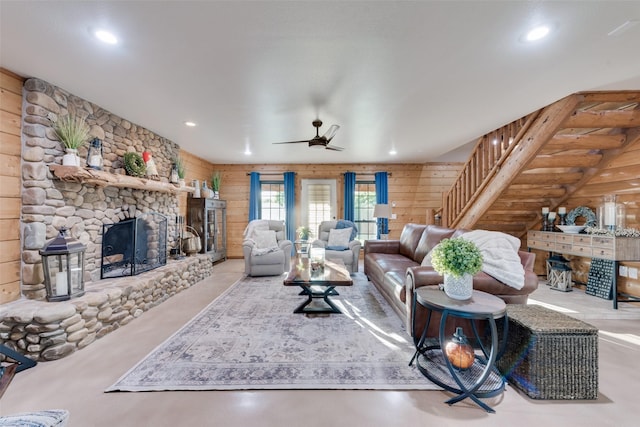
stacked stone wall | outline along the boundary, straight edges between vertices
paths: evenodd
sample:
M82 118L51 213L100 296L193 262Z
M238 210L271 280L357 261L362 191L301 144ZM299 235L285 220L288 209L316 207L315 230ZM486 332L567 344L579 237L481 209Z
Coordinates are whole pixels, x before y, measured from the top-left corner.
M180 260L171 260L167 265L134 277L101 280L98 285L87 291L84 296L64 302L50 303L26 299L0 306L0 342L36 361L49 361L59 359L87 346L96 340L129 323L151 308L211 275L213 266L209 255L198 255Z
M179 146L171 141L156 135L150 131L113 114L100 107L39 79L30 79L25 82L23 92L22 155L22 204L21 227L22 238L21 293L29 299L42 300L46 297L40 251L48 239L53 239L64 225L69 231L68 235L77 239L87 246L85 257L85 281L87 289L100 279L102 226L151 211L165 215L168 220L167 250L175 244L175 219L179 212L178 198L172 194L142 190L97 186L65 182L54 179L48 168L48 164L60 164L64 153L63 146L56 136L53 126L59 117L69 114L84 117L91 130L91 137L102 139L104 155L104 171L116 174L124 174L123 155L128 151L142 152L146 150L151 151L161 180L168 181L172 161L179 153ZM79 150L81 166L85 165L88 143Z

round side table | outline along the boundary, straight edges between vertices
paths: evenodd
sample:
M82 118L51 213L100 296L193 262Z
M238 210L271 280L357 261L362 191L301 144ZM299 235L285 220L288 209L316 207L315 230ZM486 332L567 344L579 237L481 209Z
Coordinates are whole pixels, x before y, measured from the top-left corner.
M498 353L498 342L506 343L507 329L508 325L505 302L496 296L483 292L474 290L471 298L463 301L452 299L436 286L419 287L414 293L413 304L413 328L415 332L415 314L418 303L430 312L426 324L419 338L415 335L414 340L416 351L409 365L415 361L419 370L432 382L458 395L444 402L450 405L469 397L487 412L495 413L493 409L484 403L479 398L496 396L503 391L505 383L504 378L494 366ZM475 360L469 368L463 370L455 367L444 353L447 339L445 328L448 316L470 320L473 335L468 335L475 350ZM441 313L438 337L427 337L427 332L433 311ZM476 325L476 320L485 320L488 324L488 335L482 336ZM499 340L496 324L496 319L504 319L503 338Z

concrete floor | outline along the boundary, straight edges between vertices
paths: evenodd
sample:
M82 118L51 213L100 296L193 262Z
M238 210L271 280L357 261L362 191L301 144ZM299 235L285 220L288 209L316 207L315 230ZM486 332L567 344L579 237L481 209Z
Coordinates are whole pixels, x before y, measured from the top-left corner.
M388 391L310 390L226 391L107 393L102 392L154 348L170 336L242 275L242 260L230 260L216 265L213 276L152 309L133 322L66 358L53 362L39 363L37 367L18 373L0 401L0 415L43 409L64 408L70 411L70 427L113 426L324 426L361 426L438 425L507 426L511 427L575 425L588 426L638 426L637 404L640 387L640 307L622 304L618 313L611 308L611 302L589 296L578 290L567 293L552 291L542 283L530 302L559 307L578 317L584 316L588 322L599 328L599 399L589 401L550 401L532 400L509 386L502 395L485 401L496 408L496 414L488 414L467 400L452 406L443 403L450 395L442 391Z

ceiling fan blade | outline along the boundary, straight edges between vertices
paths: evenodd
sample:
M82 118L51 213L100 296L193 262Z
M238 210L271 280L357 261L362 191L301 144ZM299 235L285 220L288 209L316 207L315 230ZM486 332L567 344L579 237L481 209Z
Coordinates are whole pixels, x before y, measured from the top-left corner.
M330 142L331 140L335 135L340 126L335 124L331 126L323 136L323 138L326 138L327 142Z
M298 140L300 141L295 141L279 142L271 143L274 144L283 144L300 143L307 143L310 141L308 140Z
M339 151L343 151L344 149L345 148L331 145L327 145L325 148L328 150Z

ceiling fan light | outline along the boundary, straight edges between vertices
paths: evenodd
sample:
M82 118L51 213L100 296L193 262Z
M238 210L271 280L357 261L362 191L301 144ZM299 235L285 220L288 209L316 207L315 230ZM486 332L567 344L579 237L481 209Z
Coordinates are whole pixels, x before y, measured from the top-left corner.
M309 147L318 149L322 149L325 148L326 144L323 140L319 139L309 140Z

